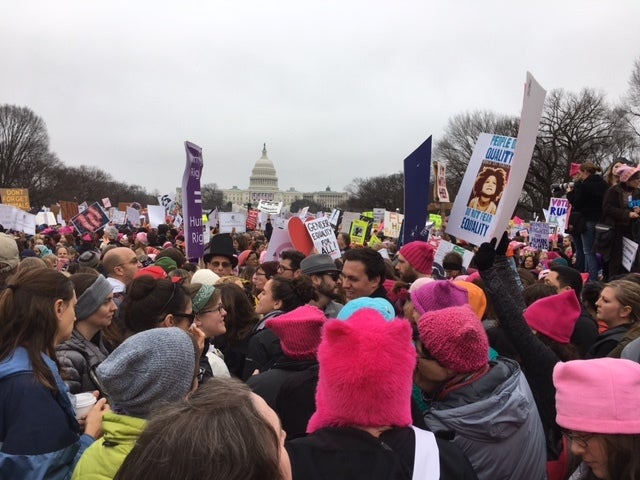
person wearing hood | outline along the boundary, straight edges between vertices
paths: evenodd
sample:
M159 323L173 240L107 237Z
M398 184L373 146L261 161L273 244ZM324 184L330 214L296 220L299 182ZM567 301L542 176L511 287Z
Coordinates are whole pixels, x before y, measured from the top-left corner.
M416 344L418 362L413 380L423 392L424 401L430 406L424 418L427 427L435 433L454 433L454 441L467 456L480 480L502 479L546 480L546 456L544 432L532 393L516 361L500 357L493 361L488 360L488 339L480 320L468 305L426 312L418 322L419 340Z

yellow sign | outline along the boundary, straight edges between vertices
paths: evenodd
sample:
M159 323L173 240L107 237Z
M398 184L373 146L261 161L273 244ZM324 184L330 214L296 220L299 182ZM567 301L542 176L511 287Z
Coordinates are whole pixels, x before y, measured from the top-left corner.
M28 211L30 208L29 194L28 189L19 188L11 189L0 189L0 193L1 203L8 205L14 206L21 209Z

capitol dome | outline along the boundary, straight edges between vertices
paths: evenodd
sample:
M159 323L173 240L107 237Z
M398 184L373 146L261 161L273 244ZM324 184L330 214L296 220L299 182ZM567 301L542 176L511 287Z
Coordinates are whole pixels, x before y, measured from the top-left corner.
M261 158L256 161L250 177L250 181L249 190L256 191L278 191L278 180L275 168L271 161L267 156L266 145L264 143Z

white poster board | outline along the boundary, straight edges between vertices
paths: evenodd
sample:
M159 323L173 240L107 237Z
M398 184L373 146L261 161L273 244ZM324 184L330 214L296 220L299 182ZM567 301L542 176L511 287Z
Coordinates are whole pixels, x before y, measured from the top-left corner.
M474 253L452 243L442 239L438 239L433 242L428 242L437 248L434 255L434 262L442 266L444 257L448 252L454 251L458 253L462 256L463 260L463 266L467 269L473 257Z
M149 219L149 223L152 228L156 228L161 224L165 224L165 207L161 205L148 205L147 208Z
M271 261L279 261L281 253L286 250L295 249L291 240L287 229L279 228L274 228L268 246L264 259L264 262Z
M318 253L330 255L334 260L342 257L333 228L327 216L304 223Z
M549 242L550 226L548 223L538 222L530 222L529 233L529 246L533 248L540 250L549 250Z
M351 229L351 225L354 220L359 220L361 215L360 213L352 212L344 212L342 216L342 220L340 226L340 233L350 233Z
M548 213L549 214L545 213L548 223L558 227L558 231L564 232L567 221L567 215L570 207L569 202L566 198L551 198Z
M446 232L475 245L479 245L493 237L499 237L506 229L521 194L532 156L544 103L546 92L536 81L528 71L517 139L484 133L480 134L449 218Z
M404 215L396 212L385 211L384 222L384 237L399 238L401 228L404 217Z
M218 216L219 224L219 233L231 233L233 230L237 233L246 232L246 220L247 216L246 213L232 212L219 212Z
M623 237L622 252L622 266L630 272L635 261L638 248L639 244L626 237Z

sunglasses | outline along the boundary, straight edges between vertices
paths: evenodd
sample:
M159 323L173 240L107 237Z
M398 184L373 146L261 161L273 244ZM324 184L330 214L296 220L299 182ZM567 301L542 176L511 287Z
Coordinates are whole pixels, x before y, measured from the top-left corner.
M180 317L189 319L190 322L193 322L195 319L196 315L192 313L173 313L172 315L175 317Z
M339 280L341 276L341 272L336 271L332 271L330 272L324 272L323 275L327 275L328 276L334 281L338 281Z

